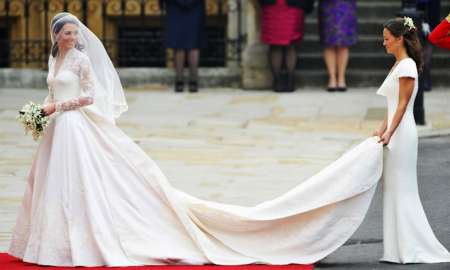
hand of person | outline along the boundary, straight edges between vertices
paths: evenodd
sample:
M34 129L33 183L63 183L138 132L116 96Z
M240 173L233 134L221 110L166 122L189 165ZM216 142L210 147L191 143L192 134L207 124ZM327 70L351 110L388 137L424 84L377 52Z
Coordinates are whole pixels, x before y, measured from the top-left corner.
M50 116L52 114L56 111L56 105L55 103L51 103L49 104L44 107L43 106L43 110L46 116Z
M446 19L450 24L450 12L446 18Z
M383 133L379 130L375 130L372 135L372 136L376 136L380 138L382 137Z
M380 137L380 141L379 139L378 143L383 143L383 145L388 145L390 141L392 134L390 132L386 132L381 136Z

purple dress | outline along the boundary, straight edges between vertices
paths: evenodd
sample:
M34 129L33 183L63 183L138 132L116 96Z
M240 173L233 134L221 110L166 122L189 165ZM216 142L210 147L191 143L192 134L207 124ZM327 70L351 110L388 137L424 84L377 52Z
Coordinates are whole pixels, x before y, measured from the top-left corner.
M319 24L320 40L323 45L327 47L335 47L333 46L347 47L353 45L357 42L357 27L356 0L319 0Z

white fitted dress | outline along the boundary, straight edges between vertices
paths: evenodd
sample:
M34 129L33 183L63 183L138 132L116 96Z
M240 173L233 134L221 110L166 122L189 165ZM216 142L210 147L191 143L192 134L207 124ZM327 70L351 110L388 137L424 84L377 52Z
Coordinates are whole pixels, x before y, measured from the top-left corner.
M414 102L418 91L418 75L416 64L413 59L407 58L402 60L394 67L376 93L387 97L388 119L388 130L392 122L399 100L399 77L409 77L415 79L414 89L403 117L384 152L383 187L383 234L384 254L381 260L396 263L427 263L450 262L450 254L436 238L428 222L419 196L417 178L417 165L418 139L416 125L413 113Z

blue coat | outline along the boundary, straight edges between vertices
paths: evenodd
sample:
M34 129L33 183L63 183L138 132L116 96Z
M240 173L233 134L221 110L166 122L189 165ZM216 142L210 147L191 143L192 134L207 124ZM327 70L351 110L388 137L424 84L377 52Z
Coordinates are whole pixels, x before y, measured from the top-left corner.
M161 2L166 11L166 29L165 33L166 47L176 49L198 49L204 47L205 43L205 22L206 18L205 5L205 0L165 0Z

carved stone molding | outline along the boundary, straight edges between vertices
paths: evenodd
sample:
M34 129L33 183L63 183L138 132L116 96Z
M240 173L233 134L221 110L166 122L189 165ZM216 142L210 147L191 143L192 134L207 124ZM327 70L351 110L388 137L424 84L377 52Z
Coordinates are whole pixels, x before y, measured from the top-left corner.
M126 16L138 16L142 15L142 4L144 7L144 14L148 16L149 15L160 15L161 13L158 0L147 0L142 2L141 0L128 0L124 1L125 8L124 12L122 10L122 0L112 0L107 2L106 12L107 16L122 16L122 12Z
M8 15L16 17L17 16L23 16L24 14L24 4L25 6L24 0L11 0L9 3L9 11ZM6 16L6 1L4 0L0 0L0 16Z

